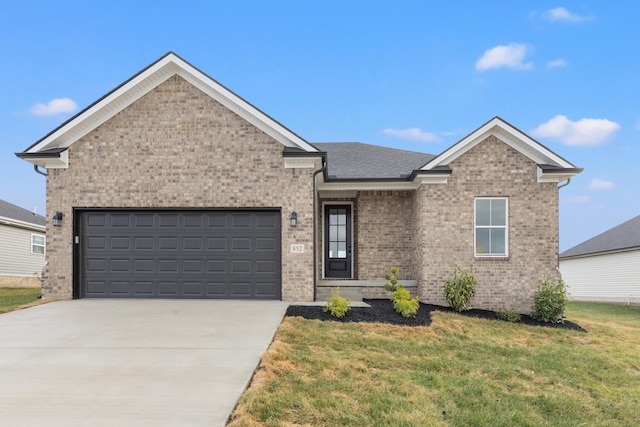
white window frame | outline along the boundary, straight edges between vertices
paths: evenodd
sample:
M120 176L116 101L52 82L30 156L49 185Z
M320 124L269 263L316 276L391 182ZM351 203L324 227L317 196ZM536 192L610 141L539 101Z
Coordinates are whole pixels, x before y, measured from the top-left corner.
M474 235L474 254L476 258L485 258L489 257L494 258L505 258L509 256L509 199L506 197L476 197L474 200L474 227L473 231ZM477 200L505 200L505 225L494 226L492 225L487 226L483 225L476 225L477 215ZM505 240L504 244L505 250L504 254L477 253L477 232L478 228L487 229L505 229Z
M32 232L31 237L31 254L38 255L44 255L46 250L46 236L38 234L33 234ZM34 237L41 237L43 240L43 244L36 244L34 241ZM42 247L42 253L36 252L34 251L34 247Z

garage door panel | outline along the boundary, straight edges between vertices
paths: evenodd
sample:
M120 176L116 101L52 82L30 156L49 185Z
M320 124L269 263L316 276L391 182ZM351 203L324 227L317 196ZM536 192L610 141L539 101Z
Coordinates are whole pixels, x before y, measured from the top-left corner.
M280 299L281 291L280 211L227 211L226 210L163 212L141 211L120 212L116 211L84 211L79 213L81 239L79 287L81 297L198 298L245 298Z

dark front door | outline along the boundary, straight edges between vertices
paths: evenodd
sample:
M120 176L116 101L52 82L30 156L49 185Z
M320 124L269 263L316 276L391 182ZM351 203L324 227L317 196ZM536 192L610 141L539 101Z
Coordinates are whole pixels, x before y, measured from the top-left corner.
M325 234L324 238L325 278L351 278L352 254L351 206L347 205L326 205L324 213L324 226Z

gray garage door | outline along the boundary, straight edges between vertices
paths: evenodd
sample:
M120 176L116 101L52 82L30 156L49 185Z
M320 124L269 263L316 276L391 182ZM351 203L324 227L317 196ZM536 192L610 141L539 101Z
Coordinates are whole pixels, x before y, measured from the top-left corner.
M275 210L256 211L232 210L185 211L103 211L91 210L77 212L79 238L77 259L80 267L77 272L79 297L84 298L214 298L281 299L281 233L280 212Z

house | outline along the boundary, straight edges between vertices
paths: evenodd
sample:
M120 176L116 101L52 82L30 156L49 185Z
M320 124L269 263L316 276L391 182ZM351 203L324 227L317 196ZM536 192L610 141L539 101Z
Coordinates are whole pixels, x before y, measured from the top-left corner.
M41 285L40 278L45 262L45 217L2 200L0 200L0 287L37 287Z
M560 254L560 269L563 279L567 284L570 299L580 301L601 301L621 303L640 303L640 215L627 221L565 251Z
M558 232L558 184L582 171L497 116L437 156L357 143L310 143L181 58L171 51L16 156L46 170L48 208L60 225L47 228L48 262L44 282L44 297L69 298L136 297L281 299L287 301L310 301L323 298L328 287L338 285L365 297L383 296L384 273L392 266L400 267L402 282L427 303L445 304L442 287L457 266L473 268L479 282L473 306L490 309L505 308L529 312L536 281L547 276L557 276Z

